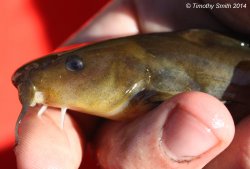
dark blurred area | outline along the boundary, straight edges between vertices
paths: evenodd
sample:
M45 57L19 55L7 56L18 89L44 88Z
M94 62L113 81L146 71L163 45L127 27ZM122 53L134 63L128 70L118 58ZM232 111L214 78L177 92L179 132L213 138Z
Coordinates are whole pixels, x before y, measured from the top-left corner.
M0 168L3 169L16 169L16 165L15 156L14 152L13 147L6 147L6 148L1 150L0 153Z

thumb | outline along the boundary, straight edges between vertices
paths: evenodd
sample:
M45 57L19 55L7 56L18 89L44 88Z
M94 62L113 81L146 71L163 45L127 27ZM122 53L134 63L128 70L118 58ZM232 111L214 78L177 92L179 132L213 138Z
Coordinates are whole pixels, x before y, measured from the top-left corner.
M168 168L183 169L200 169L221 152L229 145L232 140L234 133L234 124L229 112L223 104L212 96L203 93L195 92L190 92L178 95L164 103L154 110L130 122L111 122L107 123L101 132L97 146L97 156L101 166L111 169L131 169L140 168L149 169L153 168L164 169Z

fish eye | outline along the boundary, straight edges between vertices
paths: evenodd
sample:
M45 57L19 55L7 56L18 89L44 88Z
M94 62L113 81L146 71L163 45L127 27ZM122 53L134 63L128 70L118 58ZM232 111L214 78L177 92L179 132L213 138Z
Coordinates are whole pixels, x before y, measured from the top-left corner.
M70 55L66 60L65 64L66 68L70 71L78 71L83 69L84 68L84 64L82 60L79 56L75 55Z
M250 43L242 42L239 44L243 47L250 47Z

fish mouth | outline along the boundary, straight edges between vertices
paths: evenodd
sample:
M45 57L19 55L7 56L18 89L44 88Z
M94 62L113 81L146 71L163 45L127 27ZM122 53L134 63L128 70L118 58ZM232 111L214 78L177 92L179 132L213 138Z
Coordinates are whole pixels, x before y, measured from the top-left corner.
M22 104L27 104L33 106L37 103L34 102L42 103L43 94L40 92L36 90L36 86L32 83L31 78L32 75L35 71L40 70L45 68L49 65L52 64L58 60L62 58L62 57L59 56L62 54L51 54L46 57L41 58L34 61L32 61L24 65L18 69L16 71L13 75L11 80L12 80L13 85L18 89L19 96L19 100L20 100Z
M30 79L26 78L29 76L27 74L23 75L17 75L19 74L15 75L14 76L14 82L13 82L18 91L18 93L19 99L22 105L30 106L32 107L36 105L37 100L40 101L42 100L38 98L40 98L44 95L40 94L42 93L35 90L36 88Z

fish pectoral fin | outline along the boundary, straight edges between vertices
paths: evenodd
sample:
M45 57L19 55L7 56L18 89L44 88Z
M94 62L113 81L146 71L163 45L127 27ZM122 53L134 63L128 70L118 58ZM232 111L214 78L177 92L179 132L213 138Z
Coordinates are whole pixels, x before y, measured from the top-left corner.
M124 109L122 113L109 117L112 119L130 119L144 113L149 111L156 107L164 101L173 96L172 94L164 93L153 90L143 90L135 95L129 102L128 106Z
M175 95L179 93L171 93L167 92L169 93L159 92L155 92L155 95L151 96L149 99L149 101L155 103L159 102L160 103L165 101L169 99Z

